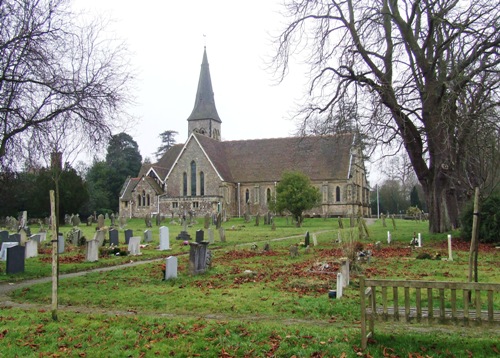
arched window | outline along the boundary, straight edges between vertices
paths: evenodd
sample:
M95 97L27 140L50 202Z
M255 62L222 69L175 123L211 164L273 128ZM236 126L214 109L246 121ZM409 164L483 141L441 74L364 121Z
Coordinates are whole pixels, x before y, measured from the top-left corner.
M204 172L200 172L200 194L202 197L205 193L204 192Z
M250 190L246 189L245 196L245 203L249 203L249 199L250 199L249 195L249 191Z
M148 193L146 196L146 205L149 206L150 206L150 196Z
M137 196L137 206L141 206L141 196L139 193Z
M191 164L191 196L195 196L196 194L196 165L195 161L192 161Z
M338 185L336 188L336 202L340 202L341 200L341 193L340 188Z
M187 174L185 171L183 174L183 196L187 196L187 185L188 187L187 178Z
M146 206L146 194L144 189L142 192L142 204L140 205L145 206Z
M271 189L269 188L267 188L266 193L266 201L268 204L271 200Z

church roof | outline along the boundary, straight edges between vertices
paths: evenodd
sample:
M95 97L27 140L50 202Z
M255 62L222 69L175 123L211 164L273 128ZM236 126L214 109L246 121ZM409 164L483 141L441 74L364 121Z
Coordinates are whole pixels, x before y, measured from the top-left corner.
M205 119L211 119L221 123L219 116L216 109L210 73L206 51L206 47L204 51L197 91L194 107L192 112L187 121Z
M225 181L234 183L255 182L266 182L279 181L284 171L299 171L309 176L311 180L347 179L349 174L351 149L353 142L354 134L341 134L332 136L296 137L219 142L203 135L195 134L196 137L219 173Z
M159 179L163 181L167 174L174 164L184 145L182 144L176 144L167 150L157 163L151 165L150 169L153 169L159 177ZM149 169L148 172L149 174Z
M121 190L120 195L120 201L130 201L132 197L132 192L140 180L140 178L132 178L128 177Z

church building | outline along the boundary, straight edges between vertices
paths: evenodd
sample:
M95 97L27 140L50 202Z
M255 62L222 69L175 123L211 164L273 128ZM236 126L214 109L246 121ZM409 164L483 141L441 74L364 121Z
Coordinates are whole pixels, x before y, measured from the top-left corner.
M347 216L361 212L365 217L370 214L368 185L362 152L353 133L333 135L226 141L221 140L221 121L216 108L206 49L204 51L195 103L191 115L187 118L189 134L187 142L170 147L157 163L144 165L136 178L127 178L120 193L119 208L120 216L130 217L143 217L147 214L167 216L185 215L190 212L198 216L220 212L227 217L242 217L248 208L252 215L267 213L276 192L276 187L284 171L299 171L307 175L322 195L321 204L304 214L312 216Z

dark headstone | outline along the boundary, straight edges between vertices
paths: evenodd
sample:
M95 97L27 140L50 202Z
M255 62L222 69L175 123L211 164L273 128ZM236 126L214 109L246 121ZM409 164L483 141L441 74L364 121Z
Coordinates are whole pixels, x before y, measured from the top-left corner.
M25 268L25 246L18 245L13 247L7 248L6 271L7 274L13 274L17 273L24 272Z
M204 242L202 243L190 243L189 267L190 273L193 275L204 273L207 269L207 249L208 243Z
M307 231L305 237L305 247L311 246L310 245L310 236L309 231Z
M130 238L133 236L133 230L129 229L128 229L124 231L125 239L125 244L128 245L129 243Z
M14 234L12 234L9 236L7 241L11 242L15 242L20 243L21 241L21 235L16 233Z
M110 245L118 246L119 244L119 238L118 231L116 230L110 230L109 233L109 239Z
M0 231L0 246L2 242L7 242L9 238L9 232L7 231Z
M196 231L196 236L195 241L198 243L202 243L200 242L204 241L204 231L200 229Z

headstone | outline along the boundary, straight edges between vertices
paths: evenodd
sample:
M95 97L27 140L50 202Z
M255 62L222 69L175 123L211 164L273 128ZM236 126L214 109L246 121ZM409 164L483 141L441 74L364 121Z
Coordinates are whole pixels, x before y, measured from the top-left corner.
M200 242L204 241L204 231L200 229L201 230L197 230L196 233L195 241L198 243L202 243Z
M145 216L145 223L146 227L150 228L152 227L151 218L151 214L149 213L148 212Z
M36 241L39 246L41 242L41 235L39 234L33 234L35 235L31 235L29 241L31 240L32 241Z
M141 238L139 237L131 237L128 244L128 250L132 256L139 255L141 255L140 246Z
M72 216L71 220L71 224L74 226L79 226L80 224L80 220L78 214L74 216Z
M117 246L119 245L119 235L117 230L113 229L111 231L110 229L108 236L109 234L109 241L110 245Z
M309 247L310 245L310 236L309 231L307 231L305 236L305 240L304 241L305 247Z
M72 244L72 245L77 246L80 244L81 232L81 230L77 229L70 232L70 240Z
M209 213L206 213L204 217L204 228L205 230L209 229L210 225L210 217Z
M260 213L257 213L257 214L255 218L255 226L259 226L260 218Z
M9 238L9 232L4 230L5 231L0 231L0 245L3 242L7 242Z
M343 293L344 281L342 273L337 273L336 297L337 299L342 297Z
M298 257L298 246L296 245L292 245L289 247L290 257Z
M448 261L453 261L452 248L452 236L450 235L447 236L448 242Z
M18 233L20 236L20 243L23 247L24 246L28 239L28 236L24 228L21 228Z
M161 217L160 213L159 213L155 215L156 226L160 226L161 224Z
M98 229L102 229L105 225L105 220L103 215L101 214L100 213L97 220L98 228Z
M28 240L25 245L25 258L27 259L33 257L37 257L38 255L38 242L35 240Z
M115 221L115 216L113 212L110 216L111 226L115 226L116 222Z
M18 245L6 248L6 274L12 274L24 272L25 266L25 247Z
M150 230L145 230L144 233L144 242L147 243L152 242L153 240L152 235L152 231Z
M120 224L119 222L120 229L123 229L127 224L127 219L123 216L121 216L120 219Z
M11 247L17 246L20 244L17 242L5 242L1 244L0 249L0 259L1 261L5 261L7 257L7 249Z
M86 261L91 262L99 261L98 260L98 254L100 245L98 241L95 239L86 242Z
M93 222L93 216L91 215L89 215L87 219L87 226L91 226Z
M129 229L128 229L124 231L125 239L125 244L127 245L129 244L129 240L133 235L133 230Z
M222 222L222 217L221 213L218 213L217 215L217 219L216 228L219 229L221 228Z
M95 239L99 247L103 246L105 239L105 230L97 230L94 236L94 241Z
M163 226L159 228L160 242L160 250L170 250L169 237L169 228L164 226Z
M390 244L391 244L391 234L389 230L387 233L387 243Z
M65 243L64 236L60 233L58 233L58 242L57 244L58 254L63 254L65 251Z
M208 228L207 230L208 234L208 240L209 244L214 244L215 240L214 239L214 232L212 228Z
M316 234L313 233L312 236L313 242L313 246L317 246L318 244Z
M166 258L165 273L165 280L167 280L173 278L177 278L177 275L178 261L176 256L170 256Z
M422 238L421 233L418 233L418 247L422 247Z
M44 242L46 239L46 237L47 233L45 232L39 232L38 234L40 237L40 242Z
M341 271L343 279L343 286L346 287L349 285L350 277L350 271L349 260L346 258L342 258L340 259L341 265Z
M198 274L203 273L207 270L206 260L207 256L207 249L208 243L204 242L200 243L190 243L189 268L191 274L194 275Z
M219 233L220 241L222 242L226 242L225 229L222 227L219 228Z

